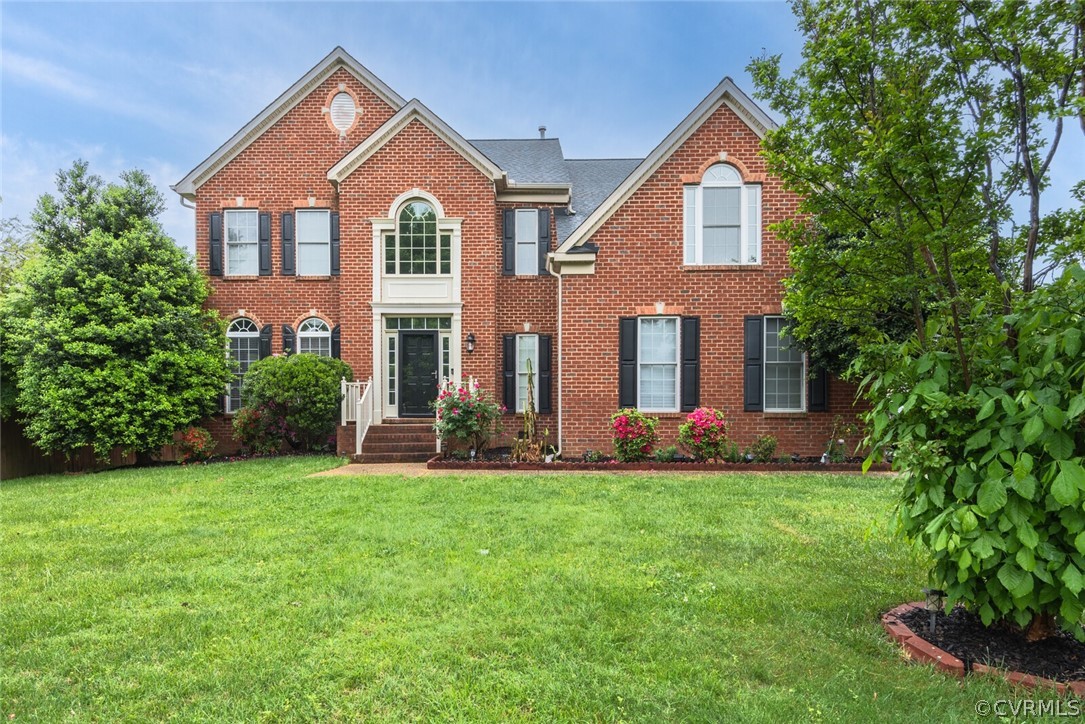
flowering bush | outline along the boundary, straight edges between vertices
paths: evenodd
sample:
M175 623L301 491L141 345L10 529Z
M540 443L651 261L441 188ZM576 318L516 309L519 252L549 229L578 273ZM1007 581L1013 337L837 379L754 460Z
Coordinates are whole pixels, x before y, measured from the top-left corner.
M686 420L679 428L678 442L690 451L697 461L721 461L728 453L727 424L721 412L709 407L700 407L689 414Z
M634 408L628 408L619 411L612 416L613 441L616 458L621 462L640 462L648 459L657 441L657 436L655 430L658 418L648 417Z
M278 452L282 444L287 428L284 418L274 410L269 403L255 407L243 407L236 414L233 421L233 437L240 442L251 454L273 454Z
M180 463L186 463L194 461L201 462L208 459L216 445L210 432L204 428L195 426L190 426L182 432L177 443Z
M458 444L476 449L476 456L487 445L491 437L497 433L500 416L506 408L497 404L490 393L481 389L478 382L448 380L440 386L437 398L432 404L436 414L434 429L441 441L443 449L448 453Z

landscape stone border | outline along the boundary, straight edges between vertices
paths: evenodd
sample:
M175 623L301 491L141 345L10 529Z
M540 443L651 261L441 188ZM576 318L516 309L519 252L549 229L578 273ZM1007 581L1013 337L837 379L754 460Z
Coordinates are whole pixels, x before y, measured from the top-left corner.
M683 473L696 472L861 472L861 463L752 463L642 462L638 463L563 461L533 463L504 461L465 461L445 458L439 455L427 460L427 468L439 470L512 470L566 472L587 471L657 471ZM888 463L871 464L870 472L887 472L892 469Z
M885 613L881 618L882 626L890 637L901 645L906 656L916 662L933 664L937 669L963 679L968 672L963 661L950 653L925 640L906 625L901 619L902 614L917 608L925 611L925 605L922 601L903 604ZM1085 698L1085 680L1077 680L1069 682L1060 682L1037 676L992 667L979 663L972 663L971 673L1001 676L1013 685L1036 689L1052 689L1061 696L1069 692L1079 697Z

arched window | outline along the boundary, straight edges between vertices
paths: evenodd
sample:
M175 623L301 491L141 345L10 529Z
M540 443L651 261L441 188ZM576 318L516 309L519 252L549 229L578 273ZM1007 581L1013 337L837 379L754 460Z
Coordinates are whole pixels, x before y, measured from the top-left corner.
M299 327L298 336L299 345L297 350L301 353L309 353L327 357L331 357L331 331L327 323L316 317L304 320Z
M238 318L231 322L226 332L228 354L230 359L235 363L234 376L230 383L226 402L225 411L229 413L237 411L241 406L241 387L243 378L251 364L260 358L260 347L259 330L257 326L252 320L245 318Z
M396 231L385 236L385 273L391 275L426 275L447 274L451 273L451 233L439 232L437 215L431 204L415 198L402 206L397 218Z
M738 264L760 264L761 246L761 188L759 184L744 184L741 175L735 167L725 163L718 163L706 170L699 185L684 186L684 262L689 265Z

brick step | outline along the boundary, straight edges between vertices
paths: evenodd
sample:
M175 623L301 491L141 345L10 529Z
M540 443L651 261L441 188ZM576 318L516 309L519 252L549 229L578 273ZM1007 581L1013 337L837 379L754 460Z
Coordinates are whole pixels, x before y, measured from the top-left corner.
M381 441L375 441L371 442L368 437L363 441L362 454L375 453L417 453L419 454L427 452L431 455L436 454L436 443L434 439L424 443L388 443Z
M409 462L425 462L436 454L435 450L424 453L400 453L394 452L372 453L365 452L359 455L352 456L352 461L358 463L386 463Z
M366 440L378 440L382 442L434 442L436 438L435 434L432 430L422 433L417 433L375 432L375 428L370 428L366 435Z
M419 426L432 427L433 422L432 418L386 418L377 426Z

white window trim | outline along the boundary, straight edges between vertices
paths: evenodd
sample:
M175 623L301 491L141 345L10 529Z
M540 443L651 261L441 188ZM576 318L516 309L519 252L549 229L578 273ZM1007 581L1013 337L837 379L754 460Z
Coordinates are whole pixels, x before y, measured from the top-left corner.
M539 210L533 209L516 209L514 217L514 275L519 276L537 276L540 271L538 267L539 247ZM521 270L519 262L519 246L528 246L527 242L520 242L519 229L521 216L531 216L533 220L534 239L531 243L533 251L531 270Z
M394 207L394 214L390 217L391 225L381 233L379 250L381 275L388 277L397 277L402 279L419 278L433 279L454 277L456 270L453 260L453 250L456 245L458 227L454 220L444 219L442 207L428 195L412 194ZM432 274L409 274L400 272L400 252L399 217L405 206L415 202L427 203L433 210L436 216L437 272ZM450 236L448 253L449 273L442 273L441 238L444 234ZM392 272L387 271L385 249L389 235L393 240L395 256Z
M331 274L331 213L330 209L321 209L305 208L303 209L295 209L295 234L294 249L295 257L294 264L296 276L306 276L325 277ZM303 242L300 231L301 227L300 218L303 214L320 214L324 215L328 231L328 238L327 242L316 243L312 242ZM301 247L303 243L309 246L321 246L325 247L328 264L328 271L319 273L304 273L301 268Z
M799 408L770 408L767 403L767 371L769 364L793 364L791 363L770 363L767 359L767 346L768 330L767 319L783 319L783 316L771 315L763 316L762 329L762 408L765 413L806 413L808 404L806 383L808 371L807 355L803 353L801 357L802 367L800 377L800 395L801 403Z
M637 360L636 377L637 409L646 412L662 413L679 412L681 403L681 318L676 316L639 316L637 320ZM642 320L673 319L675 323L675 404L673 408L657 408L643 407L641 399L641 385L642 347L644 336L641 329Z
M763 197L760 184L749 184L741 181L742 174L733 166L722 162L714 165L728 165L738 173L740 180L736 182L705 182L695 185L683 186L683 263L687 265L707 265L703 260L703 190L706 186L713 188L740 188L739 262L714 263L711 265L736 265L755 266L761 264L763 252ZM758 210L756 222L757 252L755 260L749 261L749 234L750 230L749 209L749 194L752 187L758 188ZM693 245L694 257L691 261L686 255L690 242L688 238L689 228L687 217L688 212L687 193L692 188L694 195L694 236Z
M225 209L223 216L223 272L225 276L251 276L259 274L259 246L260 226L259 209ZM230 218L242 214L253 214L256 220L255 228L256 236L255 241L240 243L231 243L229 239ZM255 249L256 257L256 271L238 272L230 269L230 246L251 246Z
M299 330L297 336L297 349L298 353L312 353L302 351L302 339L327 339L328 357L332 357L331 350L331 326L325 321L318 317L308 317L299 324ZM313 321L318 322L324 326L324 330L305 330L306 324Z
M518 334L516 337L516 347L515 362L516 375L515 412L520 413L525 410L521 408L526 406L526 400L520 401L520 379L522 374L527 374L520 372L520 340L523 338L529 338L533 339L534 347L534 365L532 370L535 388L534 403L534 410L537 414L539 403L539 372L538 368L539 350L539 335L535 334Z
M226 338L227 342L225 351L227 360L231 360L231 341L235 338L254 339L259 339L260 335L259 326L252 320L246 317L240 317L231 321L226 332ZM235 414L238 410L232 409L232 400L231 389L235 380L237 379L236 372L226 384L225 397L223 409L226 414ZM231 331L232 326L240 322L246 322L253 326L253 331ZM241 379L242 381L245 373L241 373Z

